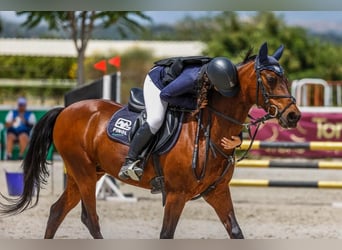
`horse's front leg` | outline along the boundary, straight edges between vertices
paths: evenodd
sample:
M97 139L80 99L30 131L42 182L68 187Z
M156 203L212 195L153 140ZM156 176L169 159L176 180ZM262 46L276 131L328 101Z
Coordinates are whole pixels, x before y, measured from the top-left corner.
M175 193L168 193L167 196L164 211L163 223L161 232L160 233L160 238L163 239L171 239L174 237L174 233L180 217L186 202L185 198L183 194Z
M229 235L233 239L243 239L244 237L240 227L236 219L230 192L228 184L226 182L222 182L221 184L216 187L216 189L208 193L204 198L215 210L218 216L223 224Z

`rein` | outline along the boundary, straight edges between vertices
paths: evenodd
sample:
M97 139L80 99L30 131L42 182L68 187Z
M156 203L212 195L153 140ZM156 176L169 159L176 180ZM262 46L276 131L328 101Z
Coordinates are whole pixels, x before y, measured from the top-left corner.
M251 139L250 143L247 149L244 153L237 161L238 162L244 159L245 159L253 145L254 141L260 126L262 124L266 121L271 119L275 117L274 116L268 113L261 117L257 119L249 115L248 116L251 120L251 121L247 123L243 123L239 121L216 110L212 107L208 106L208 108L211 112L220 117L228 121L237 125L239 125L247 129L250 137ZM251 126L257 126L253 134L253 136L251 132Z
M215 158L217 157L216 151L228 161L224 168L220 176L206 189L201 193L191 199L192 200L196 200L200 198L216 188L216 187L221 181L229 170L229 167L235 163L235 160L233 156L235 151L235 149L232 154L227 154L215 143L211 140L210 136L212 116L212 113L219 116L228 121L241 126L248 128L249 135L251 134L250 127L252 125L258 125L252 137L250 144L248 148L243 155L236 161L241 161L246 157L250 150L254 141L259 128L262 123L274 117L269 114L267 114L260 118L248 123L242 123L235 119L220 112L209 106L207 106L210 112L208 119L208 123L204 135L206 137L205 158L203 167L199 176L196 171L198 155L199 130L204 128L202 124L202 109L198 115L198 124L196 133L195 144L192 162L192 169L193 173L197 180L197 181L201 181L205 175L209 150L210 148Z

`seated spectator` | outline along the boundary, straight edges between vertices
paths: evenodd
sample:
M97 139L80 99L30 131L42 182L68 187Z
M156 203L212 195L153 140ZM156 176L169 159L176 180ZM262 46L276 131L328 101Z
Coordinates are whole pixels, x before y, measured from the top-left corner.
M36 121L35 115L31 112L26 110L27 102L25 98L21 97L17 101L18 106L16 110L9 111L5 119L5 126L7 129L7 140L6 145L7 159L12 161L13 157L12 156L13 146L15 142L19 142L19 160L23 159L25 151L29 141L29 137L31 129L35 125Z

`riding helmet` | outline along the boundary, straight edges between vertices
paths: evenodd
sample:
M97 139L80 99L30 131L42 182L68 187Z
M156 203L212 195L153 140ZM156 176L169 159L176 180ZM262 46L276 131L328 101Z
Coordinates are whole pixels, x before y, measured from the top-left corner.
M206 68L206 72L210 81L223 96L231 97L236 95L236 94L239 89L239 85L237 71L236 67L228 58L222 57L216 57L208 63Z

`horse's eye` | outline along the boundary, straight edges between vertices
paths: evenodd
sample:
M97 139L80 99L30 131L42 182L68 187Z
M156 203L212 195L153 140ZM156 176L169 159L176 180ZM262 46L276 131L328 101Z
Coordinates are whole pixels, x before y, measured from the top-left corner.
M276 83L277 79L276 77L272 76L266 76L267 81L270 85L274 85Z

